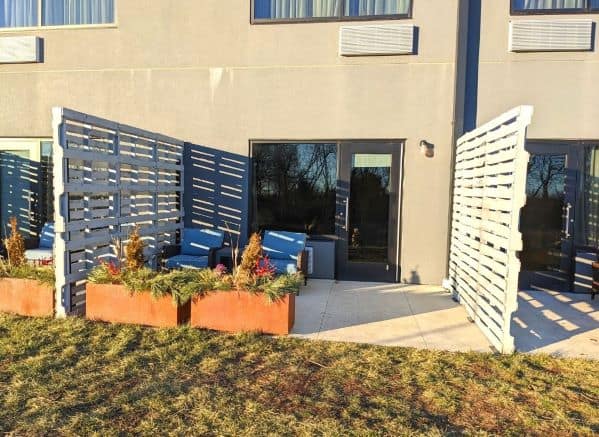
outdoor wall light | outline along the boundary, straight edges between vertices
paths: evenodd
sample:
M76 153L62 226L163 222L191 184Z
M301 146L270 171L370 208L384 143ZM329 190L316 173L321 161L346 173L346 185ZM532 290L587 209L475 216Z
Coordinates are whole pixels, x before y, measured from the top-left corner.
M430 158L434 157L434 151L435 145L423 139L420 143L420 150L423 155L428 158Z

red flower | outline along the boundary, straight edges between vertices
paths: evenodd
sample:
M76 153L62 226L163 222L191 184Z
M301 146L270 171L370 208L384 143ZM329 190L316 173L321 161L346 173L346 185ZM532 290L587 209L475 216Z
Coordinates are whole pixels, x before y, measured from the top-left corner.
M121 274L121 272L120 267L116 265L113 261L108 262L101 260L101 264L105 266L108 272L111 276L117 276Z
M272 278L276 272L276 268L270 263L268 256L264 256L256 262L255 273L256 277L261 278Z

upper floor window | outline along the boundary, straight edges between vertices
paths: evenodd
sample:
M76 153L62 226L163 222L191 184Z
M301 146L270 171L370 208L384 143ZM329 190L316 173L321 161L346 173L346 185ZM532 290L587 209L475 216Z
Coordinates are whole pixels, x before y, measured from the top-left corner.
M319 21L365 19L409 18L411 14L411 0L253 0L253 18L255 22L300 21Z
M46 26L83 25L93 25L114 23L115 16L114 7L115 0L0 0L0 28L12 28Z
M599 0L512 0L512 13L572 13L589 12L595 10L599 12Z

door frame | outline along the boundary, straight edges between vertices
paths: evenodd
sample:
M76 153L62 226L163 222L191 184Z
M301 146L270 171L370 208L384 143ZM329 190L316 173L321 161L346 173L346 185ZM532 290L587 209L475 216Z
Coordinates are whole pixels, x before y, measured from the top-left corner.
M579 249L588 249L588 247L579 243L576 236L577 222L582 219L576 215L579 203L583 194L581 190L581 184L584 173L585 159L585 152L587 147L599 147L599 140L545 139L535 139L527 139L526 146L526 151L532 154L540 154L531 151L529 146L538 147L540 152L545 152L548 154L565 154L566 156L571 152L576 158L576 181L574 189L574 197L573 206L574 219L571 225L571 237L569 258L568 285L566 292L574 292L574 287L576 271L576 254ZM533 270L528 273L534 273ZM562 292L565 290L557 290ZM562 150L567 147L567 150Z
M401 236L402 214L403 172L405 140L398 141L378 140L347 140L339 142L338 147L337 167L338 171L337 180L342 183L343 170L347 171L348 185L346 199L351 196L351 160L355 153L392 154L391 175L391 182L395 192L395 198L391 200L389 212L389 231L388 240L394 259L389 259L389 265L396 270L384 278L366 277L362 280L400 282L401 274ZM336 269L336 278L342 280L341 265L350 262L344 259L347 255L348 235L348 229L342 226L339 222L343 213L342 207L339 203L339 190L337 196L336 235L338 240L335 257ZM366 270L369 264L356 262L355 266L360 270ZM342 245L343 238L341 233L345 233L345 241ZM346 225L349 218L343 215ZM349 212L346 206L345 215ZM395 226L391 223L395 218Z
M339 157L342 144L351 143L386 144L392 144L398 146L399 150L399 158L397 214L396 262L397 264L395 282L401 282L401 262L403 203L405 150L406 146L407 138L349 138L345 139L317 138L292 139L288 138L278 139L273 139L253 138L248 140L248 154L250 162L248 169L248 180L247 185L249 194L248 197L248 215L247 220L249 233L253 232L252 225L253 220L251 216L256 213L253 197L252 193L254 189L253 185L254 181L253 167L251 163L253 154L253 145L258 144L337 144L337 172L339 172L340 161ZM331 240L335 241L335 247L338 243L338 238L336 232L332 235L324 235L318 237L323 237L327 240ZM338 279L337 264L337 251L335 248L335 279Z

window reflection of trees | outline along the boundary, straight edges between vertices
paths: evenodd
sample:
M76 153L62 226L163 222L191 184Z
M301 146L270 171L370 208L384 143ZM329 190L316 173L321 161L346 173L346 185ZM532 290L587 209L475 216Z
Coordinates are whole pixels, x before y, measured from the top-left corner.
M527 194L530 197L541 198L546 199L563 197L565 180L565 155L531 155L528 165Z
M299 231L311 234L334 234L335 194L336 188L337 144L255 144L253 148L254 170L254 196L255 206L254 229L282 229Z

